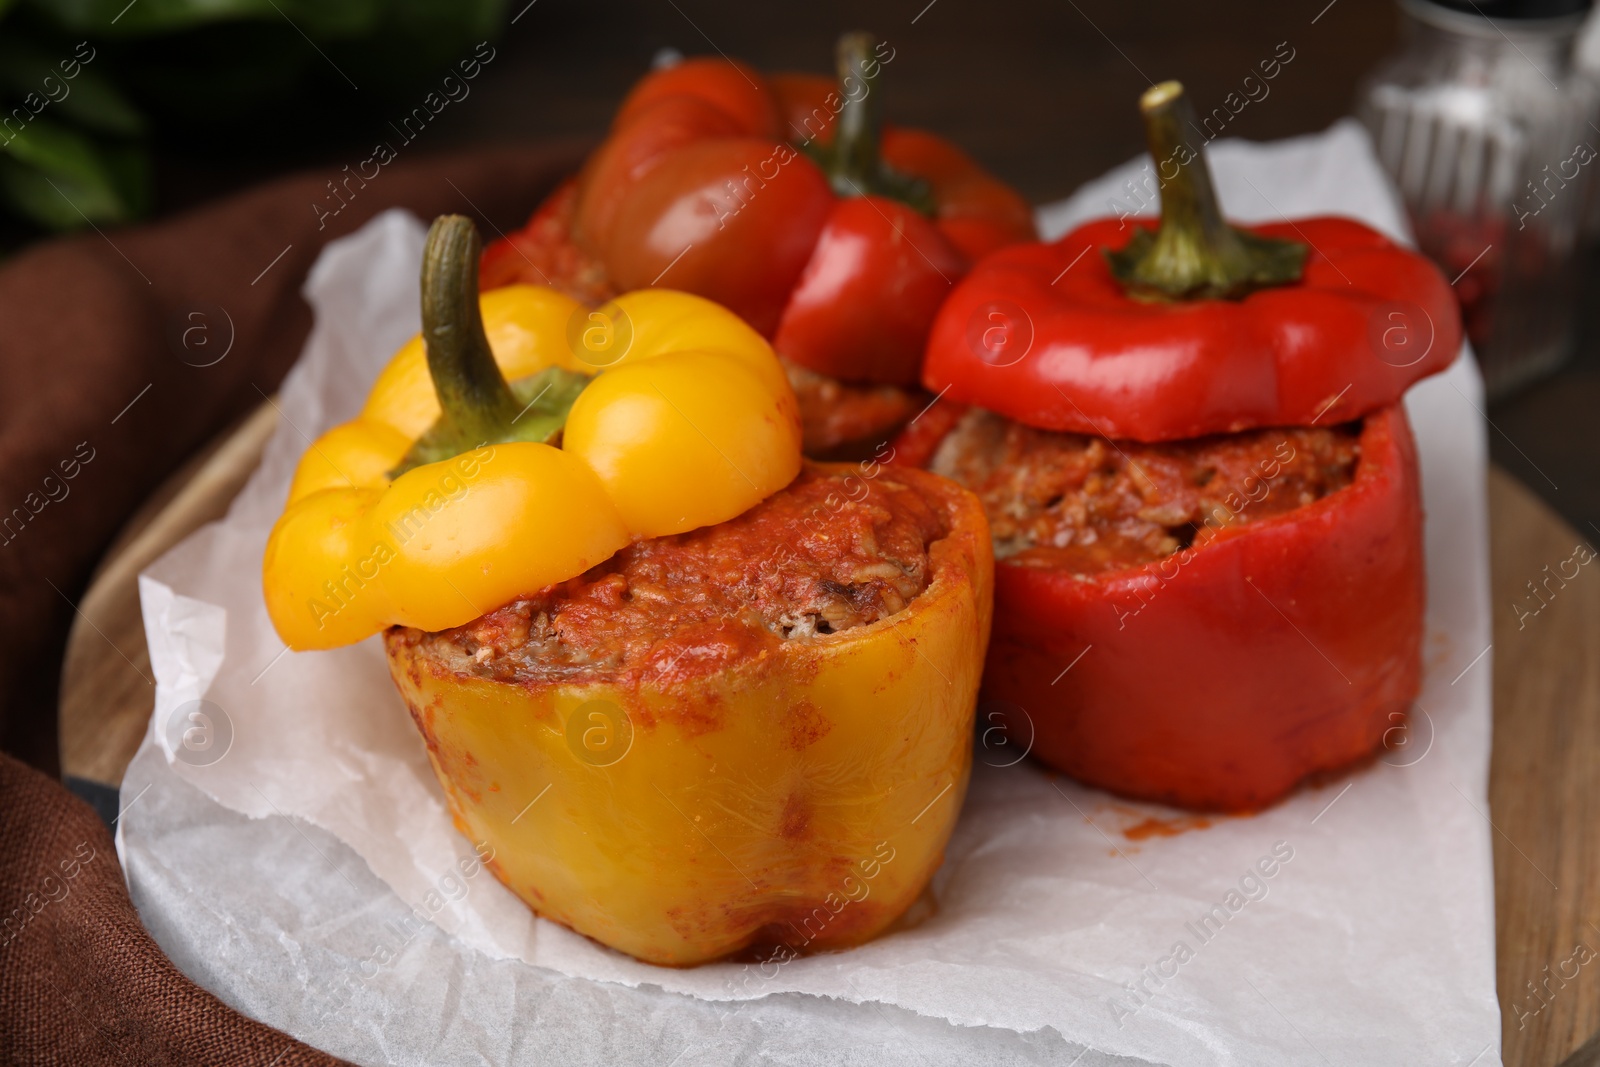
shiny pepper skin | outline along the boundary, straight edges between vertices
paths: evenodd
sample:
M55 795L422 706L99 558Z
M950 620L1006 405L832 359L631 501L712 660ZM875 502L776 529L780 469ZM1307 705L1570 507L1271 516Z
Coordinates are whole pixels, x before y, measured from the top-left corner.
M483 294L480 307L494 357L508 380L555 367L594 376L571 408L560 445L520 442L489 445L389 476L440 412L419 337L403 347L379 376L359 417L324 433L304 455L264 556L263 581L268 609L281 638L294 649L330 648L360 640L393 624L438 630L462 624L519 596L580 574L634 540L680 532L729 519L790 482L800 467L798 414L793 395L769 345L737 317L703 298L665 290L631 292L588 314L572 298L542 287L511 286ZM592 352L568 338L573 322L626 331L626 349L598 367Z

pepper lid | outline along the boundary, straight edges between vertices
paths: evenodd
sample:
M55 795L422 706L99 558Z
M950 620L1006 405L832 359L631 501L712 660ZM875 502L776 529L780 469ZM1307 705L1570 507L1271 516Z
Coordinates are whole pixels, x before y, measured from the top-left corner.
M1140 100L1163 215L1157 225L1112 217L1087 223L1054 242L1013 246L982 259L946 300L934 323L924 364L924 385L953 401L974 404L1037 428L1147 441L1174 440L1267 426L1332 425L1396 403L1411 384L1453 362L1461 343L1461 315L1452 289L1434 264L1357 220L1331 217L1288 219L1256 226L1232 226L1221 215L1192 108L1177 81L1148 88Z

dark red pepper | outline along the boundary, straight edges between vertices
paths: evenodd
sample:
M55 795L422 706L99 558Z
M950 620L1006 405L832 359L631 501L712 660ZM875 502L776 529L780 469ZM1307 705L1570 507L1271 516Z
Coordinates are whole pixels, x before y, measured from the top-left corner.
M1034 235L1031 211L1018 194L990 176L951 144L926 133L881 127L879 73L894 52L865 34L849 34L839 44L839 80L792 75L768 79L741 64L719 59L692 59L645 77L624 102L607 139L585 165L568 208L569 264L600 266L616 291L658 284L707 296L730 308L771 339L782 357L841 381L915 386L930 324L941 301L977 256ZM550 233L512 235L486 253L485 278L547 285ZM545 209L529 225L547 230L556 209Z

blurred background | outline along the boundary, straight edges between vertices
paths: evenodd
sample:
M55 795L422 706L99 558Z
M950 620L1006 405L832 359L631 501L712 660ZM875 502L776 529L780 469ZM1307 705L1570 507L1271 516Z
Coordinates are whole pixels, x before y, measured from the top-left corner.
M1083 0L899 0L881 3L636 0L0 0L0 255L61 232L160 218L281 174L308 169L336 180L385 142L426 154L509 140L598 137L623 93L664 52L723 53L765 68L829 71L834 40L843 29L869 28L897 48L884 93L889 120L947 134L1039 204L1143 151L1135 98L1153 80L1181 78L1202 114L1224 107L1225 135L1262 140L1316 131L1351 113L1366 121L1406 197L1423 244L1456 283L1495 394L1488 410L1492 455L1584 532L1600 535L1600 293L1595 267L1596 78L1600 46L1582 0L1315 0L1218 0L1204 5ZM467 60L479 66L443 99L440 80ZM433 92L426 122L407 121ZM1277 76L1262 79L1262 62L1277 59Z

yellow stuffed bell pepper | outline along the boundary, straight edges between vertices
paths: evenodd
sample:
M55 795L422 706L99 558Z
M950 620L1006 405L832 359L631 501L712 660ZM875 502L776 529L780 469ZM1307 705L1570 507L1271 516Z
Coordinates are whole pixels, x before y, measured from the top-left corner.
M269 540L264 567L267 606L279 634L292 649L337 648L396 624L435 630L461 624L517 595L578 575L634 540L672 534L731 518L791 481L800 466L796 403L767 343L732 314L704 299L661 289L629 293L593 313L551 289L518 285L483 295L480 317L476 280L477 233L468 219L442 218L431 231L423 277L424 333L401 350L379 377L360 415L314 441L297 469L286 510Z
M735 316L697 297L665 291L637 291L591 313L550 290L519 286L476 295L477 236L467 220L444 218L431 230L423 273L424 331L383 372L359 418L322 436L307 453L268 547L263 576L271 618L292 648L331 648L382 630L392 675L411 712L461 831L480 847L497 877L540 914L648 962L683 966L749 951L770 964L798 953L861 943L895 922L921 893L941 859L970 775L973 708L991 614L992 560L982 508L967 491L927 473L874 465L801 467L796 404L770 347Z

